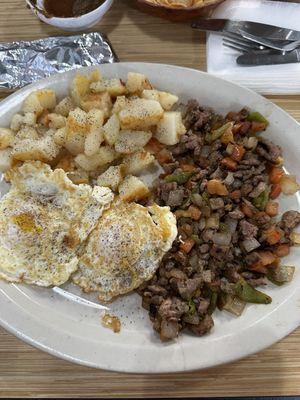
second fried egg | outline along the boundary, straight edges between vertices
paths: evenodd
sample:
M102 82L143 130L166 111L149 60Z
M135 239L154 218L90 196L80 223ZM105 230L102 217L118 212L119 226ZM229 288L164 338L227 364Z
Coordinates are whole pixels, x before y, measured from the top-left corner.
M145 207L135 203L129 203L115 202L103 215L94 231L90 234L87 244L79 261L79 267L72 280L86 292L98 292L100 301L109 301L116 296L127 293L135 289L153 276L164 254L170 249L177 234L176 219L167 207L160 207L156 205Z

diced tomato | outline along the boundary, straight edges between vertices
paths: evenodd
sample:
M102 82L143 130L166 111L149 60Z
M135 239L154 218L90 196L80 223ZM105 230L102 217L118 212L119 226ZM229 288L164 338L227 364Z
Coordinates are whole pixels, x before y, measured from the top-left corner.
M233 134L232 129L229 129L224 132L224 133L221 137L221 143L225 144L226 145L231 142L234 142L234 138Z
M185 172L193 172L197 170L198 168L195 166L191 164L187 164L184 163L180 164L180 168Z
M270 183L275 184L281 183L280 182L280 180L283 175L284 175L284 171L280 168L273 166L270 171L269 174L269 179Z
M182 228L180 229L187 234L189 236L191 236L193 233L193 227L189 224L185 223L187 224L184 224L179 228L178 229Z
M236 171L237 167L237 162L233 160L233 159L229 157L226 157L221 160L221 164L227 168L228 169L232 171Z
M238 122L236 123L235 123L232 129L233 134L237 134L239 133L241 128L242 128L242 124L243 124L242 122Z
M228 194L228 190L224 184L218 179L212 179L207 182L207 191L211 194L216 194L220 196L227 196Z
M287 244L282 244L280 245L276 248L275 253L278 257L283 257L288 255L290 251L290 246Z
M248 205L246 203L242 203L241 207L241 211L249 218L252 218L254 214L252 208Z
M190 180L183 186L187 187L185 188L191 191L197 186L197 182Z
M199 208L194 205L191 205L188 209L189 215L190 213L190 218L192 218L192 219L197 221L198 220L199 220L201 216L201 212Z
M241 191L239 190L236 190L232 191L229 195L231 199L240 199L241 197Z
M182 251L187 254L191 251L195 244L195 241L191 238L189 238L187 239L181 243L180 242L180 246L179 246Z
M273 184L271 187L271 192L270 190L269 198L274 200L275 199L280 195L282 190L281 191L281 187L280 184Z
M258 263L253 264L249 267L248 268L252 271L261 273L266 274L267 272L267 268L264 266L259 262L256 262Z
M260 132L265 130L267 126L267 123L255 121L252 121L251 126L251 131L254 133Z
M243 146L236 144L233 145L233 150L231 156L232 159L236 161L241 161L243 158L246 151Z
M239 113L231 111L226 115L226 119L232 121L238 121L239 119Z
M173 160L173 158L171 152L166 149L162 149L156 154L156 158L159 163L162 164L166 163L174 161Z
M157 139L152 137L149 141L145 147L146 150L152 154L156 154L163 149L164 149L164 145L160 143Z
M240 134L242 135L247 133L251 127L251 122L247 121L243 121L245 122L242 122L242 125L239 131Z
M281 238L281 234L278 232L274 226L273 226L264 232L266 236L266 240L270 245L274 245L278 243L279 242Z
M267 214L271 217L273 217L277 215L278 213L279 205L278 203L273 201L269 201L266 206L265 210Z
M272 252L268 251L259 251L258 253L260 257L262 264L262 265L266 266L275 263L277 258L276 257Z
M189 214L188 210L176 210L174 214L176 215L174 216L178 219L179 218L190 218L190 212Z
M266 267L270 268L272 264L276 263L277 262L277 258L276 257L272 252L268 251L258 251L258 252L260 259L259 261L255 263L248 267L251 270L257 272L265 273L267 272L267 268Z
M244 122L239 122L235 123L232 129L233 134L238 134L242 135L246 134L249 130L251 126L251 122L247 121L242 121Z

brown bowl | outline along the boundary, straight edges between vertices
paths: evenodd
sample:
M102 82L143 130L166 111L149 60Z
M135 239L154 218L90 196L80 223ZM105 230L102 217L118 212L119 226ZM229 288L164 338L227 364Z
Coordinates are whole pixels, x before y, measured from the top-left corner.
M197 7L177 8L171 7L164 5L154 4L148 0L136 0L139 9L144 12L176 22L192 20L201 17L205 17L209 16L215 7L225 0L208 0L202 5Z

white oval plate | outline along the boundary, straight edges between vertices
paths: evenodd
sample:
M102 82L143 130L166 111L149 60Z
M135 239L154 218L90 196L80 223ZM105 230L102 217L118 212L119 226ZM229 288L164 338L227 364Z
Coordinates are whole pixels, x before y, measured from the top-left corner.
M183 334L174 342L162 344L153 331L146 312L140 306L141 300L137 294L129 295L109 305L110 310L120 316L122 327L120 334L115 334L101 326L101 310L70 298L66 298L50 289L10 284L0 281L0 323L6 329L28 343L59 357L79 364L116 371L142 373L173 372L205 368L232 361L259 351L281 339L300 324L300 275L298 267L294 279L290 284L280 287L269 286L265 289L274 301L269 305L249 305L241 317L237 318L225 313L218 312L214 315L215 325L213 332L201 338ZM300 125L286 113L264 98L249 90L199 71L172 66L146 63L120 63L101 66L101 70L104 76L125 78L128 71L137 71L146 74L157 88L176 93L183 102L193 97L203 105L210 106L223 114L231 110L238 110L245 106L258 110L268 118L270 122L266 135L283 147L287 170L300 177ZM18 111L24 98L34 89L52 88L61 96L66 94L71 80L76 72L72 71L64 74L59 74L29 86L10 96L0 104L0 126L8 126L11 116ZM292 209L299 210L299 197L293 196L282 199L281 210ZM300 249L294 248L285 262L290 265L300 265ZM78 289L70 284L63 289L83 297ZM2 194L7 190L7 186L2 182L0 186ZM86 299L96 303L96 296L85 296ZM87 72L90 67L81 72Z

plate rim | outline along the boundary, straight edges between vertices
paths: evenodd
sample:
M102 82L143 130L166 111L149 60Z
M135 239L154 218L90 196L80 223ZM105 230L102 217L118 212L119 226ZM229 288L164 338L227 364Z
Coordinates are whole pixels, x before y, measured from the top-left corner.
M3 328L28 344L52 355L74 363L95 368L100 368L112 371L131 373L147 373L151 374L160 373L169 373L185 371L192 371L211 367L238 360L244 357L258 352L270 346L285 337L300 325L300 315L299 311L300 303L300 287L298 287L287 300L282 303L262 321L263 323L272 316L276 319L276 313L280 308L295 307L293 318L289 322L288 327L282 326L278 329L270 339L263 338L262 341L251 349L239 349L238 353L237 351L228 352L221 360L213 358L203 366L197 360L193 360L186 364L184 352L179 340L174 343L174 347L178 352L182 354L181 362L177 365L159 366L150 369L144 365L127 363L115 363L111 364L84 360L67 353L45 345L37 339L25 334L13 324L8 322L9 318L4 319L0 310L0 323ZM140 62L123 62L109 65L119 65L131 68L141 68L146 65L164 68L174 68L178 70L190 71L195 72L203 76L208 76L217 82L219 81L231 85L262 99L274 109L279 111L300 127L300 124L292 116L268 99L248 88L225 79L214 76L205 72L190 68L167 64L160 63ZM104 65L85 67L53 75L33 83L17 91L0 102L0 111L8 107L18 96L45 85L57 76L71 76L77 72L84 72L97 68L101 70ZM251 336L250 330L255 329L256 323L248 328L247 336ZM0 287L0 301L2 291Z

